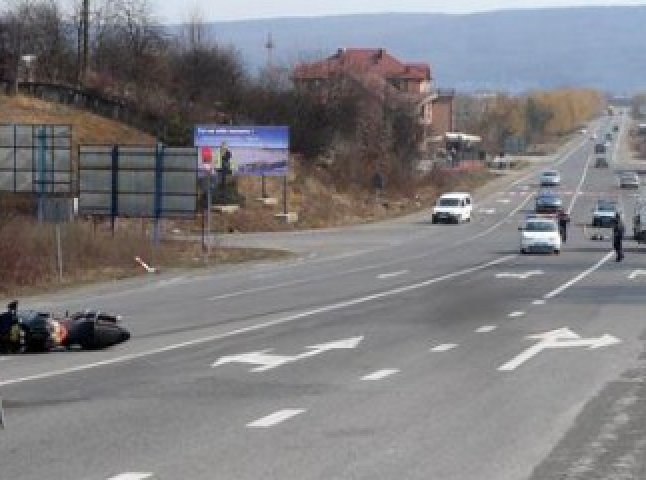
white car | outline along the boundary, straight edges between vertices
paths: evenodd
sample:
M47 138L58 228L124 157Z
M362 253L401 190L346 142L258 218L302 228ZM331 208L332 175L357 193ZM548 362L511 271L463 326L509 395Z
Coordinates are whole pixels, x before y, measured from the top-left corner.
M528 218L523 226L519 228L521 233L520 238L520 251L522 254L529 253L550 253L559 254L561 250L561 239L557 221L555 217L539 216Z
M473 208L471 196L469 193L461 192L452 192L441 195L437 201L432 213L432 223L459 223L471 221L472 208Z
M539 181L541 186L556 186L560 185L561 181L560 175L558 171L552 170L548 170L541 173Z

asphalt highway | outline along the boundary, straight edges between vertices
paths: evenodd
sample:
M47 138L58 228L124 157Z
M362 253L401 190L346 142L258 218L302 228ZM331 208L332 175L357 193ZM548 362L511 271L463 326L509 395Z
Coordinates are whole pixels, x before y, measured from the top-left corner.
M561 255L519 255L519 224L533 210L539 167L496 183L497 189L477 194L473 222L460 225L431 225L429 212L383 223L311 232L227 236L221 243L283 248L297 252L293 258L281 262L232 267L216 271L155 276L24 300L26 306L78 309L90 306L121 313L133 339L107 351L0 357L0 382L5 428L0 431L0 478L93 480L180 479L537 479L644 478L644 437L633 433L646 430L641 392L646 378L643 317L646 255L629 239L624 262L616 263L608 240L591 241L589 228L594 203L601 195L621 199L628 232L636 193L618 190L615 170L626 169L628 116L601 119L592 126L602 134L617 122L623 127L608 169L594 169L590 135L578 136L539 168L556 167L562 174L561 194L573 220Z

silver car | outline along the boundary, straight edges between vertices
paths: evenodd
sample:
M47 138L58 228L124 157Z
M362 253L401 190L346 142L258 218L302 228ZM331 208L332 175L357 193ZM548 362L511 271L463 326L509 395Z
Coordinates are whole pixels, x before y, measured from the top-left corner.
M625 172L620 174L619 183L620 188L625 189L638 189L640 185L640 181L638 175L634 172Z
M552 170L548 170L542 172L540 176L540 186L556 186L560 185L561 181L560 175L558 171Z

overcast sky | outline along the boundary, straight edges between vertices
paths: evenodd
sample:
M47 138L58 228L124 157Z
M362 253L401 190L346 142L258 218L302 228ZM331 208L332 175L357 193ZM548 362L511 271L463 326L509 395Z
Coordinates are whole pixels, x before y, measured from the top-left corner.
M504 9L542 7L634 5L646 5L646 0L601 1L597 0L389 0L327 0L321 1L287 0L149 0L158 19L164 23L180 23L188 19L190 12L200 12L205 21L223 21L275 17L331 15L357 13L394 12L462 13Z

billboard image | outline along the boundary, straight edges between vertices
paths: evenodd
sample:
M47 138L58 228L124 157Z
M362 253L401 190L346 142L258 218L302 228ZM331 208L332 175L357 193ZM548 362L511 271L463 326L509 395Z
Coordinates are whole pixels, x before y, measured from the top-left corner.
M289 138L289 129L285 126L235 126L197 125L194 131L194 145L199 149L199 167L202 172L222 168L223 159L229 163L229 167L234 175L260 176L285 176L288 172Z

